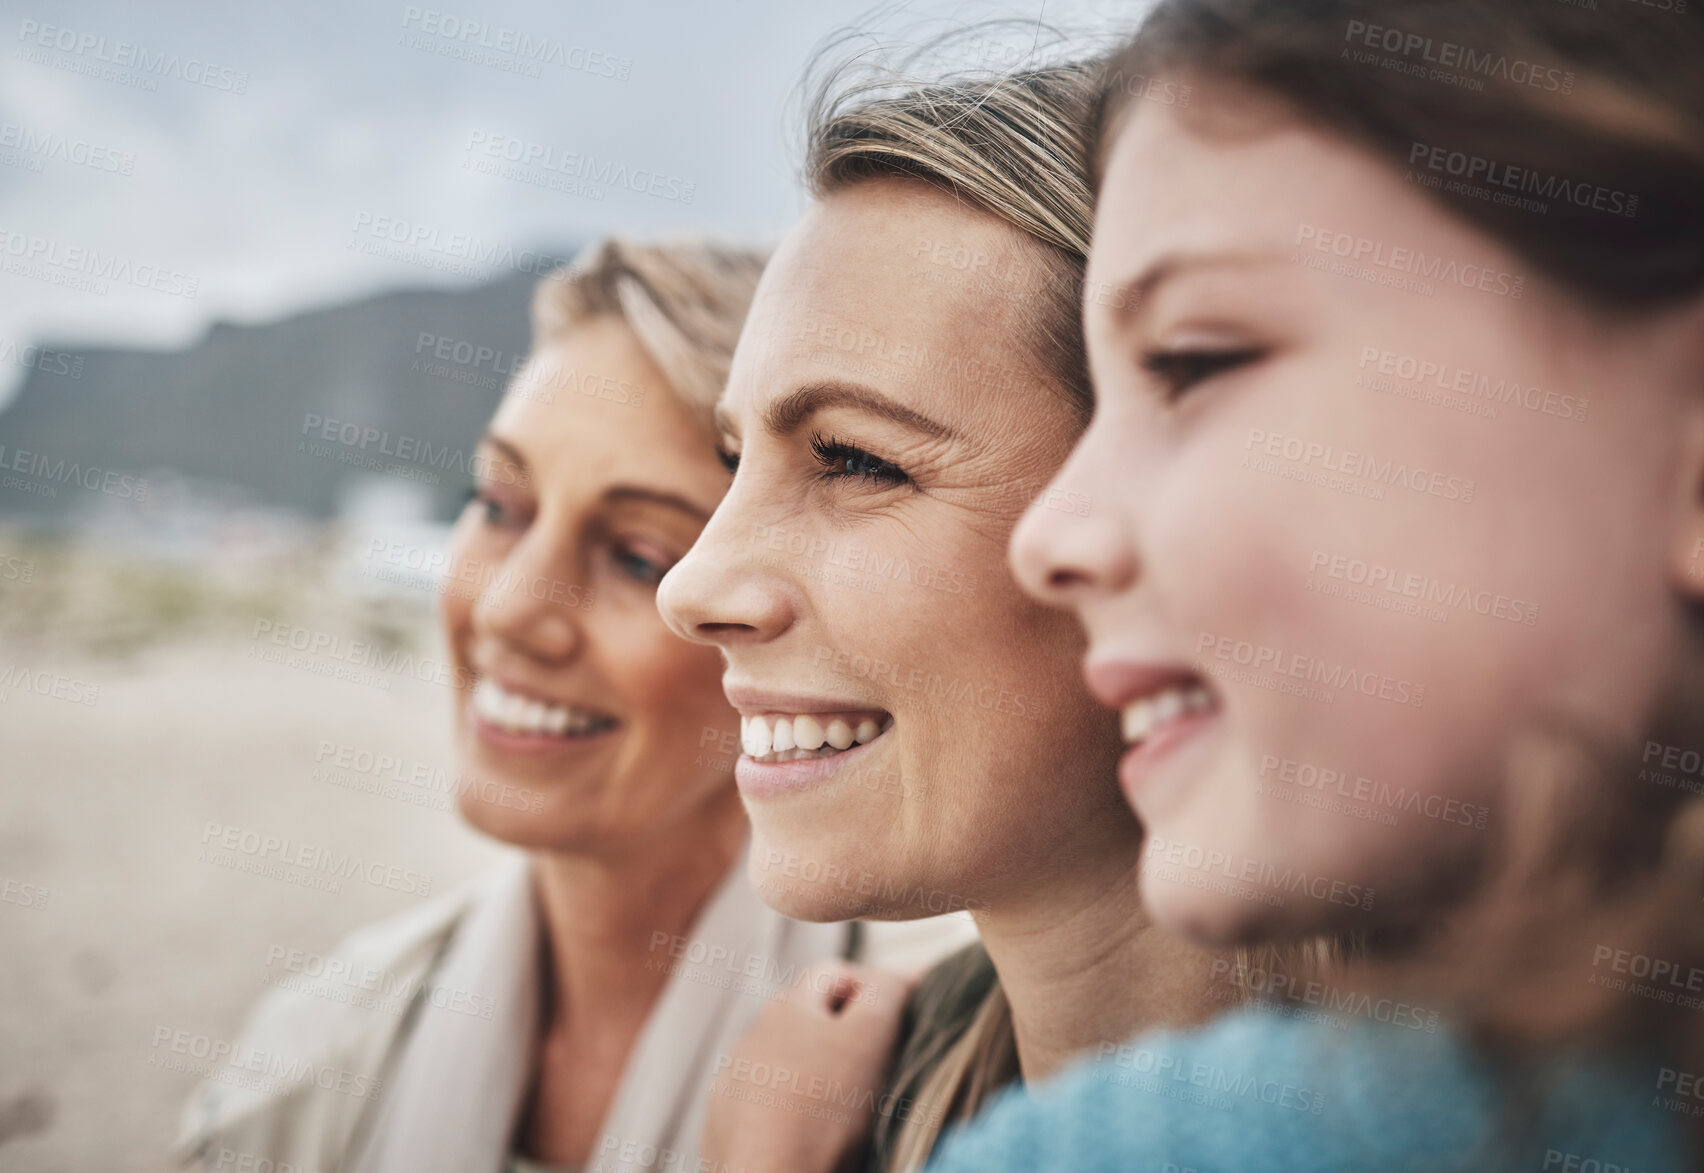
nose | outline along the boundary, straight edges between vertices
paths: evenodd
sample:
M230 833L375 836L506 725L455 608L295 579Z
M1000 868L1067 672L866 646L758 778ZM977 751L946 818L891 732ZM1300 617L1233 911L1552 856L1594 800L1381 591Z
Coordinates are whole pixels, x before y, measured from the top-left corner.
M476 579L481 588L471 616L474 633L496 640L538 662L555 665L569 661L582 644L579 604L591 597L584 585L568 581L573 559L551 542L543 526L533 525L496 567L483 567Z
M1117 593L1134 586L1140 572L1137 554L1119 497L1107 489L1113 478L1097 474L1098 455L1091 444L1093 427L1043 493L1031 503L1014 530L1009 547L1009 562L1020 585L1032 596L1049 605L1068 608L1078 606L1095 596Z
M783 573L787 558L785 532L761 519L759 503L738 477L685 557L668 571L658 589L658 607L666 623L676 634L691 641L727 648L740 644L762 643L775 638L791 627L797 612L797 596Z

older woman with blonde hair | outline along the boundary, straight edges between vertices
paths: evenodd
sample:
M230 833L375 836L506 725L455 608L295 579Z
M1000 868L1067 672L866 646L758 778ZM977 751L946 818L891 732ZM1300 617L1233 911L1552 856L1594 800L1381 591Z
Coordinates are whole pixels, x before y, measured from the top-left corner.
M487 585L475 598L446 591L441 616L458 677L453 716L463 775L498 784L461 788L459 812L476 829L518 850L488 874L420 910L352 934L333 954L346 971L375 974L411 999L401 1016L275 988L253 1010L243 1045L303 1071L362 1074L365 1094L320 1077L276 1087L209 1085L188 1107L180 1152L220 1169L236 1154L278 1168L463 1173L592 1167L610 1171L694 1167L711 1070L765 1003L803 985L833 983L835 959L870 958L869 936L852 923L804 924L770 910L754 895L743 866L748 827L731 774L738 719L720 691L720 655L673 635L656 612L656 584L692 545L730 481L716 450L710 414L764 261L758 252L699 243L645 245L614 239L591 248L573 267L542 282L533 301L534 348L479 443L478 478L452 536L452 576ZM900 989L891 997L862 999L854 1010L877 1032L893 1030ZM922 962L967 933L949 930L913 955Z

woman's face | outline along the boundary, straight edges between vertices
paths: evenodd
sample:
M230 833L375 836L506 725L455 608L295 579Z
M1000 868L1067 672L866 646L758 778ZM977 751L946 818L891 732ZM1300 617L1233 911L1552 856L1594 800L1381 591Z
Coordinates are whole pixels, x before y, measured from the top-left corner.
M1075 670L1083 640L1070 618L1022 595L1004 564L1006 540L1023 506L1052 473L1078 430L1073 410L1033 365L1016 273L1039 274L1040 257L1017 231L920 183L868 180L819 201L790 234L766 270L719 411L727 447L739 460L733 487L691 552L667 576L661 610L678 632L723 649L726 692L743 717L745 742L735 773L753 825L752 879L770 905L811 920L865 915L900 919L1023 899L1041 874L1114 859L1128 878L1139 835L1116 790L1116 721L1094 705Z
M1651 713L1669 650L1682 644L1676 585L1685 583L1698 495L1697 352L1680 319L1617 330L1566 301L1522 260L1445 213L1403 175L1348 144L1293 124L1251 125L1246 108L1227 98L1212 129L1140 102L1111 144L1090 266L1085 321L1098 410L1054 487L1092 500L1086 519L1032 509L1014 537L1014 567L1037 596L1074 608L1090 635L1085 674L1102 702L1122 711L1128 750L1119 779L1148 832L1141 881L1150 909L1164 925L1212 943L1324 928L1351 929L1403 914L1474 872L1510 805L1504 766L1512 735L1555 717L1576 731L1632 740Z
M618 851L680 829L688 820L739 816L728 756L704 730L732 737L737 721L720 692L718 656L671 633L656 612L656 583L693 543L729 481L710 441L665 387L664 378L620 319L600 317L534 354L501 404L481 444L476 493L455 527L442 613L452 654L467 687L459 691L455 718L464 771L459 809L472 825L502 840L536 849ZM578 386L616 386L622 381L650 390L642 398L582 396Z

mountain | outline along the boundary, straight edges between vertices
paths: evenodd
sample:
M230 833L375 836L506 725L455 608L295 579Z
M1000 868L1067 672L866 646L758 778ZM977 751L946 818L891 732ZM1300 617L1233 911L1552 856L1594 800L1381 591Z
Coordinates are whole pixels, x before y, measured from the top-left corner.
M338 514L361 485L404 483L433 518L448 518L460 503L475 442L525 352L529 339L528 304L536 276L518 274L462 290L401 290L252 327L217 322L194 346L178 351L44 348L11 358L30 363L26 380L0 417L0 518L59 525L147 500L146 482L202 485L227 500L320 518Z

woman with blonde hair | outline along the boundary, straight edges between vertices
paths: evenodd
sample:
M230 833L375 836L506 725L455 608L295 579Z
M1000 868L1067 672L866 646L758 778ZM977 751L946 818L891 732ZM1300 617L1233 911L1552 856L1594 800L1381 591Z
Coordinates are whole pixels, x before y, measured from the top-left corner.
M539 285L533 304L534 347L479 443L478 478L452 536L452 580L481 584L479 593L445 592L441 615L456 674L452 717L465 786L457 788L460 814L472 827L516 849L489 874L417 911L352 934L327 964L403 993L401 1014L276 988L252 1012L241 1049L309 1079L212 1084L188 1106L181 1152L216 1169L236 1160L277 1168L458 1173L587 1167L615 1171L693 1167L709 1074L742 1028L767 1001L805 983L833 981L815 963L870 955L857 925L798 923L761 905L744 876L747 826L727 760L736 718L719 691L717 654L673 636L656 613L656 583L691 545L727 487L709 417L764 259L754 251L696 242L650 245L612 238ZM868 1030L891 1030L891 1013L877 998L853 1008Z
M862 1158L881 1171L918 1168L942 1131L1012 1080L1033 1081L1145 1025L1198 1023L1223 1006L1222 960L1158 934L1141 911L1133 877L1143 834L1116 790L1117 723L1097 708L1074 668L1081 640L1066 616L1024 598L1004 564L1007 535L1088 420L1091 404L1078 312L1091 217L1087 126L1099 77L1093 65L1064 65L902 91L836 90L817 105L806 168L815 202L779 247L756 296L717 414L735 483L689 555L666 577L659 600L670 625L726 654L725 690L742 717L743 751L735 772L754 825L753 879L766 902L801 919L915 917L934 893L973 911L983 943L928 974L912 1001L898 1057L870 1042L834 999L792 998L767 1013L735 1055L754 1069L797 1071L802 1092L754 1100L724 1074L714 1096L703 1151L719 1167L810 1173ZM811 1087L874 1108L826 1124L812 1113ZM1090 509L1093 503L1059 498L1056 509Z

